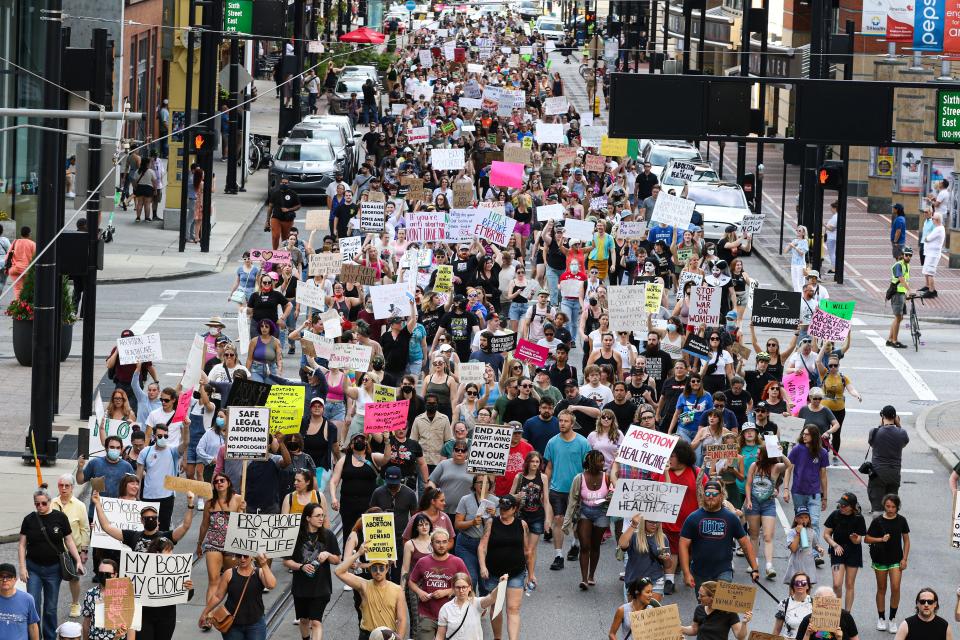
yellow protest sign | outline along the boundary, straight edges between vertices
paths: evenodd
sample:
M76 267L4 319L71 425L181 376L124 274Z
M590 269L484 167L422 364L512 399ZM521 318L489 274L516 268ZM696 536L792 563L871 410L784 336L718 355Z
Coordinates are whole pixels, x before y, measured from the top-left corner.
M394 513L362 514L363 537L367 548L366 556L367 560L397 560L397 550L395 537L394 518Z
M645 303L644 310L648 313L655 313L659 311L661 304L663 290L663 286L659 283L647 282L645 288Z
M440 265L437 270L433 290L439 292L450 292L452 289L452 281L453 273L451 265Z
M530 136L526 136L522 141L522 147L528 149L532 149L533 138Z
M627 155L628 151L628 139L610 138L603 136L601 140L600 155L607 156L619 157Z
M678 607L675 603L660 607L648 607L642 611L630 612L630 623L632 634L634 638L646 640L679 640L682 636L680 629L681 625Z
M753 609L756 595L756 587L751 585L719 581L717 587L713 603L713 607L718 610L739 613L744 613Z
M398 388L379 384L375 384L373 397L375 402L391 402L396 401Z
M305 399L305 387L297 385L272 385L265 406L270 408L270 432L280 434L289 434L299 432L303 415Z

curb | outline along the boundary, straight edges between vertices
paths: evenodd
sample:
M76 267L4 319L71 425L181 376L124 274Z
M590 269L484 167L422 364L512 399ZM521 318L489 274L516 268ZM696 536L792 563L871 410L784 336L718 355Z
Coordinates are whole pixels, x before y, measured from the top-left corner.
M925 425L927 418L931 411L943 408L945 404L950 404L960 406L960 401L951 401L947 403L943 403L925 408L917 417L914 425L918 434L928 447L932 449L938 458L948 471L952 471L960 460L952 451L932 438L927 430Z

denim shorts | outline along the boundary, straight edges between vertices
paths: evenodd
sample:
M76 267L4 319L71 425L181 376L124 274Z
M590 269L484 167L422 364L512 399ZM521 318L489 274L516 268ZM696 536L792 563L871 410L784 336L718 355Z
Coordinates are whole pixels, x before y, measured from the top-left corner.
M524 589L526 584L527 572L525 569L514 576L508 578L507 583L507 588ZM489 575L491 576L484 581L484 587L487 591L487 593L492 593L493 589L497 588L500 576Z
M327 401L324 408L324 416L327 420L334 421L342 421L346 416L345 403L342 401Z
M528 529L530 534L540 535L544 533L545 519L545 512L541 511L539 512L528 515L521 513L521 519L527 523Z
M766 500L760 501L751 499L751 509L744 509L744 514L750 516L776 517L776 501L773 497Z
M189 417L189 441L186 454L186 462L189 464L195 464L199 462L196 449L199 442L206 430L203 423L203 417L200 415L195 415L191 414Z
M513 321L520 321L525 313L528 307L527 303L512 302L510 306L508 318Z
M582 504L580 510L581 514L581 518L586 519L591 521L595 527L601 528L605 528L609 526L610 522L609 518L606 514L607 510L605 506L591 506Z

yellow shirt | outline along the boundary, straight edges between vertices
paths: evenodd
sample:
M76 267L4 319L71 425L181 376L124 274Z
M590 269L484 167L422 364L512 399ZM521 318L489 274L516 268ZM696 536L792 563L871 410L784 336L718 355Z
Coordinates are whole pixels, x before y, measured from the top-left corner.
M846 386L850 381L845 375L839 374L829 374L822 379L822 388L824 392L824 397L822 404L827 408L834 412L845 409L844 391Z
M396 611L398 603L406 607L403 589L398 585L387 580L378 583L373 580L366 580L361 605L362 618L360 628L366 631L371 631L379 627L384 626L393 629L397 623Z
M64 505L58 495L52 502L52 508L62 511L67 518L69 522L74 540L79 551L89 547L91 530L87 516L87 508L85 504L75 497L72 497L70 501Z

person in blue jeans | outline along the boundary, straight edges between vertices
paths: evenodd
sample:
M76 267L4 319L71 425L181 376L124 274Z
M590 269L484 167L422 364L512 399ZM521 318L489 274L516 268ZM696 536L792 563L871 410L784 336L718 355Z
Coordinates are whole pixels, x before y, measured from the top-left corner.
M57 610L60 586L64 577L61 573L60 553L68 552L76 564L78 576L84 575L83 567L68 519L62 511L51 509L52 501L46 489L39 489L33 493L35 511L24 517L20 529L18 551L20 578L27 582L27 591L32 596L41 615L41 631L44 640L56 640L58 623Z
M787 466L783 486L783 498L785 502L793 501L795 509L801 506L807 507L817 538L821 540L820 519L821 512L826 509L828 489L827 469L830 465L828 453L822 448L819 429L813 425L805 425L801 430L798 442L789 453L788 458L792 464ZM824 560L816 553L815 562L817 567L823 566Z
M683 393L678 397L668 433L676 433L688 442L692 442L697 432L703 415L714 406L712 395L703 390L702 377L698 374L693 372L687 379Z

